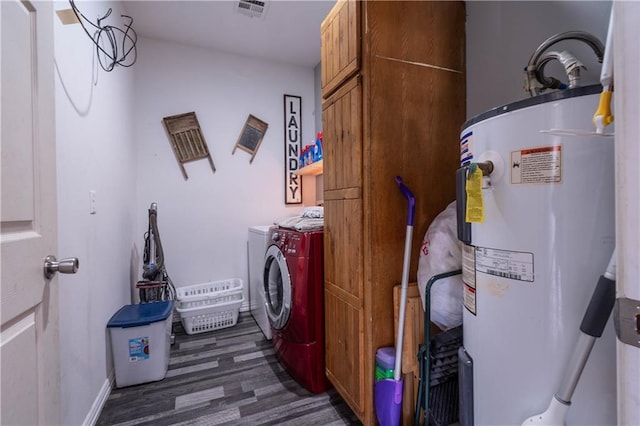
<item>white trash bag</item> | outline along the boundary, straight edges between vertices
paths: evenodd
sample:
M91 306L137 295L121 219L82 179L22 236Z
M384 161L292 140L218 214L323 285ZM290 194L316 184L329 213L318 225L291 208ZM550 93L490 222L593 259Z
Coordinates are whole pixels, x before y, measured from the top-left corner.
M462 252L461 243L457 238L456 205L455 200L433 220L424 237L420 250L417 277L419 290L424 309L426 285L429 279L435 275L461 269L462 265ZM463 308L463 283L461 274L450 277L444 278L437 281L432 285L430 295L431 321L444 331L462 324Z

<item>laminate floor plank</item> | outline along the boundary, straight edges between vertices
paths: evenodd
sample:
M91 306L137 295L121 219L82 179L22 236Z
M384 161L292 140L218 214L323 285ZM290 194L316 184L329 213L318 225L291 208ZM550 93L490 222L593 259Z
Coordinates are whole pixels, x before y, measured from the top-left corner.
M232 425L362 425L334 388L319 394L313 394L302 387L286 372L277 359L271 342L266 340L250 314L240 313L236 326L190 336L185 333L180 322L174 322L175 343L171 348L168 371L164 380L126 387L113 389L97 421L97 426L156 426L191 425L195 426Z

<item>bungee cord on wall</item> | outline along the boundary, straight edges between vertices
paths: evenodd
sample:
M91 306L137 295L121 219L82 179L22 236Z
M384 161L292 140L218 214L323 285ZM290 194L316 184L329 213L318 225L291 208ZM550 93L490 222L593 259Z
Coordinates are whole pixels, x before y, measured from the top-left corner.
M98 61L103 69L108 72L112 71L116 65L126 67L130 67L136 62L137 56L136 44L137 42L137 35L135 31L132 27L133 21L133 17L126 15L121 15L124 21L124 28L122 28L102 23L113 13L110 7L103 17L98 17L95 24L81 12L76 5L74 0L68 0L75 15L86 33L95 45ZM89 31L93 29L93 34Z

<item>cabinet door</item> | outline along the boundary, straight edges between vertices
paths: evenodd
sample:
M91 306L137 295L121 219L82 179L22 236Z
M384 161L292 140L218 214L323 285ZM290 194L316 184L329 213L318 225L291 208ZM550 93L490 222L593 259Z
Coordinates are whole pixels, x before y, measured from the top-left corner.
M325 317L325 355L326 375L353 411L360 419L364 419L364 384L362 366L363 340L361 331L364 327L362 311L345 302L341 297L330 289L325 289L325 308L332 314Z
M362 360L364 344L363 236L362 163L362 91L359 77L354 77L341 86L332 96L323 103L324 210L325 214L324 240L325 256L325 326L326 368L327 376L360 419L365 417L365 399L367 394Z
M321 25L321 88L324 99L337 89L339 85L345 81L359 69L360 53L360 14L361 6L359 1L349 0L339 0Z
M331 198L341 193L337 192L329 193L325 191L324 208L325 216L324 239L325 258L324 265L325 283L326 287L336 287L335 292L339 292L343 298L357 308L362 307L364 298L363 285L363 215L362 200L359 193L347 193L343 196L354 198L337 199Z
M323 111L322 115L323 127L324 188L325 192L335 190L362 189L362 90L359 76L356 76L343 85L337 92L323 103Z
M325 359L327 376L357 416L363 419L365 415L365 399L366 395L365 378L366 371L362 368L369 363L363 362L364 346L363 269L363 238L362 233L363 225L362 198L357 194L341 193L347 197L351 196L355 198L337 199L324 199L325 215L325 350ZM338 196L341 191L332 191L330 196Z

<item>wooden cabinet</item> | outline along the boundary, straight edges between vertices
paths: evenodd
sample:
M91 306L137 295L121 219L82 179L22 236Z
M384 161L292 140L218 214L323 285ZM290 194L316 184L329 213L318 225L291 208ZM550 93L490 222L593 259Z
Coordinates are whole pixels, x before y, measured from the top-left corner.
M401 281L408 204L396 185L394 176L400 175L416 197L416 210L410 279L415 281L421 240L431 222L455 197L455 172L459 163L459 131L465 119L465 12L463 2L383 1L339 1L322 24L323 156L324 160L326 373L329 379L365 425L376 424L373 399L375 353L379 347L394 346L393 287Z
M321 90L324 98L330 94L342 83L359 69L360 53L360 34L361 22L359 5L354 1L339 1L322 23L321 31L322 55L321 78Z

